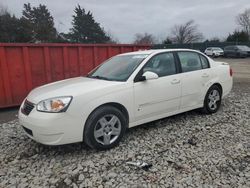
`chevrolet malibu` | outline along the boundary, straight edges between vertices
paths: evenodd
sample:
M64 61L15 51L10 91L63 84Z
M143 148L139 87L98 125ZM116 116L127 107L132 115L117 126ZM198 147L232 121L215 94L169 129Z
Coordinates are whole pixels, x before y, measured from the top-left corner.
M48 84L37 88L31 91L22 104L19 111L19 120L24 130L29 137L40 143L47 145L59 145L77 142L85 142L89 147L97 149L108 149L117 145L123 136L127 128L133 127L138 125L194 109L201 109L204 113L209 114L217 112L221 105L221 101L230 91L232 87L232 71L228 63L216 62L200 52L192 50L172 49L174 50L155 50L141 51L122 54L112 57L89 73L86 77L80 77L68 79Z

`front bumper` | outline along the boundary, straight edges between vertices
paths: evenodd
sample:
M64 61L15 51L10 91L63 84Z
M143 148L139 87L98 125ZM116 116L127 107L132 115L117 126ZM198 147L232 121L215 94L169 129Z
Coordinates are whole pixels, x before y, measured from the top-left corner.
M215 53L216 58L217 57L222 56L224 56L224 53L222 52L217 52L219 53Z
M47 145L60 145L72 143L77 142L81 142L83 135L83 128L84 122L74 116L71 115L66 112L60 113L46 113L38 111L34 108L29 115L24 115L20 109L18 115L20 124L22 125L27 136L40 143Z

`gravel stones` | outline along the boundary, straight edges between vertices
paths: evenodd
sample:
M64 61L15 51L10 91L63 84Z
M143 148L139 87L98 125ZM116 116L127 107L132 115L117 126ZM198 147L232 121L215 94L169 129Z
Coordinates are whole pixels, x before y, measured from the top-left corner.
M222 107L216 114L210 115L203 115L195 111L188 112L154 122L142 125L128 130L119 146L113 149L106 151L97 151L88 149L84 144L74 144L52 147L48 146L44 146L33 141L24 134L17 120L6 123L0 124L0 187L45 187L63 188L70 187L97 187L101 188L110 187L220 187L250 187L250 88L241 84L241 86L237 86L229 96L223 100ZM151 168L147 171L125 164L128 161L142 161L154 164Z

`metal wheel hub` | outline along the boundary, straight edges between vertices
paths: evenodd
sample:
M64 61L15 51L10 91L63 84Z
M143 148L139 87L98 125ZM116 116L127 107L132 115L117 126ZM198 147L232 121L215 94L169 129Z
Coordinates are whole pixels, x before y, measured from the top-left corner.
M94 134L95 140L99 143L103 145L109 145L116 141L118 138L121 132L121 123L119 119L116 115L110 114L108 115L106 115L100 118L97 122L94 129Z
M104 128L104 132L107 134L112 131L111 125L106 125Z

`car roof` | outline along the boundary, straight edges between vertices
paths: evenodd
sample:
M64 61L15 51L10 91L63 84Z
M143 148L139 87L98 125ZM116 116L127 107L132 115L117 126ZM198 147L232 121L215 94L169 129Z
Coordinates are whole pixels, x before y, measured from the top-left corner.
M189 51L194 52L198 52L200 51L189 49L153 49L151 50L142 50L131 52L120 54L121 56L124 55L148 55L160 53L165 52L180 51Z

